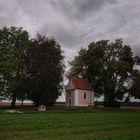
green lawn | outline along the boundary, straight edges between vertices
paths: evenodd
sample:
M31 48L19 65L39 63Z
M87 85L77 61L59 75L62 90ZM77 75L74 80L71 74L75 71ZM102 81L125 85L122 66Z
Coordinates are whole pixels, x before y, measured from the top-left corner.
M102 112L84 112L86 113L78 112L72 112L66 111L61 113L55 112L33 113L15 114L1 113L0 116L0 140L140 140L140 112L135 112L131 111L131 112L126 111L122 112L123 111L114 113L116 112L115 111L112 113L108 111Z

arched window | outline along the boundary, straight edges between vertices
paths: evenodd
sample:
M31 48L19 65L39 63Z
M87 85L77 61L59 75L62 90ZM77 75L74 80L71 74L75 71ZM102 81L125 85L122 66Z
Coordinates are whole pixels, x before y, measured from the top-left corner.
M84 99L86 99L86 93L84 93Z

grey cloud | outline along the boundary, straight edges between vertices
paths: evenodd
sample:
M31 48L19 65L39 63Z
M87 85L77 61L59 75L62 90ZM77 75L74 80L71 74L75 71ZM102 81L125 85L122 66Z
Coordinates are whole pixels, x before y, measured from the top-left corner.
M108 39L112 40L122 37L125 43L127 43L131 45L135 53L140 51L140 37L139 39L140 33L140 25L139 27L140 19L140 1L136 0L131 1L125 0L65 0L30 0L26 1L20 0L0 0L0 27L5 26L3 25L10 26L14 25L17 26L22 26L26 29L34 36L38 32L48 36L54 36L58 42L62 45L66 52L66 58L72 58L76 53L80 47L85 47L92 41L103 39Z
M45 35L52 36L55 38L65 46L74 48L74 46L80 43L81 43L81 41L80 36L78 32L76 32L76 29L70 26L71 27L68 27L60 23L52 23L51 25L46 23L38 32Z
M102 10L103 7L107 4L112 4L116 2L116 0L70 0L72 1L68 0L52 0L52 4L54 5L56 9L62 11L62 13L66 15L67 16L68 16L74 20L74 19L77 20L84 20L85 18L89 18L89 15L97 14L98 10Z
M15 3L16 6L16 2L13 2L13 4L12 4L10 0L9 1L5 2L7 1L0 1L0 25L1 27L6 26L8 26L16 24L17 20L17 14L18 8L14 6Z
M84 12L88 14L90 11L94 11L101 10L103 6L107 3L113 3L116 1L112 0L105 0L107 1L103 0L85 0L87 1L83 0L79 0L75 1L78 8L78 10L76 11L80 12Z
M65 46L70 47L78 46L78 44L85 40L84 38L88 33L88 26L87 26L85 21L81 21L85 18L88 19L93 17L88 15L93 12L97 13L97 11L103 7L108 4L111 4L115 2L115 0L106 0L108 1L102 0L70 0L72 1L66 0L42 0L42 3L37 0L30 0L25 3L24 1L20 0L18 0L18 2L24 12L24 13L28 14L31 18L29 19L34 19L36 27L38 32L41 33L53 36Z

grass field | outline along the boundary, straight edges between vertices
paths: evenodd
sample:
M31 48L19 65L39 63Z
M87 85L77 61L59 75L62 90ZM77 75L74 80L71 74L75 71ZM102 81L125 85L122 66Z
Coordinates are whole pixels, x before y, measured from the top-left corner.
M29 113L31 112L20 114L19 114L0 113L0 140L140 140L140 112L134 111L130 111L126 110L122 111L104 111L97 111L99 112L90 109L90 111L84 111L84 114L81 110L76 112L75 110L70 111L58 112L38 112L40 113L35 112Z

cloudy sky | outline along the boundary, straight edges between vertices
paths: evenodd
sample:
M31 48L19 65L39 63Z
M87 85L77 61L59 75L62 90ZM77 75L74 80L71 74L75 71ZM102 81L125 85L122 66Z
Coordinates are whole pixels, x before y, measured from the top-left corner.
M0 29L4 26L15 26L22 27L29 32L31 37L35 37L36 33L40 33L49 37L53 36L57 41L61 44L62 48L65 52L64 54L66 58L65 61L72 60L75 55L76 55L78 50L82 47L86 47L90 42L102 39L106 39L113 40L117 38L123 38L124 43L131 45L133 50L136 55L140 55L140 0L0 0ZM59 99L64 101L64 95Z
M36 33L40 33L49 37L52 36L62 45L62 48L65 52L66 60L71 60L76 54L80 47L86 47L90 42L95 41L101 39L106 39L113 40L116 38L123 38L124 42L131 45L134 52L138 55L140 54L140 0L0 0L0 29L4 26L21 26L29 32L31 37L35 37Z

